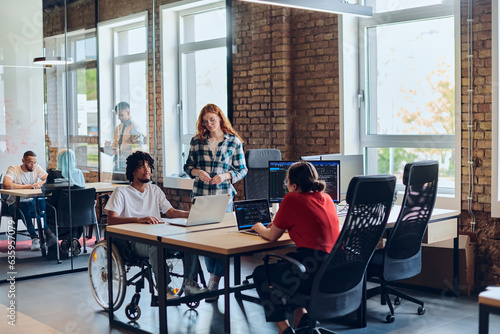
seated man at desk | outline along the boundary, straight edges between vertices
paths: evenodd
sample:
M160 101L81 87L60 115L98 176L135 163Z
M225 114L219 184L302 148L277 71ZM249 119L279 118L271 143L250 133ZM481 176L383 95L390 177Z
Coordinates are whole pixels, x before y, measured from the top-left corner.
M174 209L167 199L164 192L157 186L151 183L151 173L154 169L154 160L149 154L141 151L137 151L130 155L126 161L126 175L131 184L125 187L116 187L105 207L108 212L108 222L110 225L131 223L154 224L160 223L160 212L164 213L170 218L187 218L189 212L181 210ZM184 268L184 279L183 289L187 296L189 295L206 291L196 283L196 279L198 271L198 261L196 255L185 253L183 258ZM131 242L131 246L138 255L144 257L148 257L154 273L158 278L158 260L156 247L138 242ZM167 286L167 299L179 298L171 289ZM171 281L167 272L166 277L167 284Z
M26 151L23 156L21 165L10 166L5 175L3 182L3 189L40 189L43 185L47 177L47 173L37 164L37 159L36 154L32 151ZM32 219L37 218L38 214L45 211L45 203L44 199L20 198L19 208L22 212L25 218L25 223L32 240L31 250L34 251L40 250L40 242L33 224ZM47 246L50 247L57 243L57 238L47 226L45 216L43 220L45 234L47 239ZM13 216L16 208L15 201L15 196L10 195L7 201L10 212ZM38 208L39 212L36 212L35 200L37 200Z

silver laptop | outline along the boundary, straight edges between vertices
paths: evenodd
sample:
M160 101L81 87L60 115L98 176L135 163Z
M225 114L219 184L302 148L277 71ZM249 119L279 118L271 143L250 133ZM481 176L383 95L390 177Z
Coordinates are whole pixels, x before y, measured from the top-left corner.
M271 222L271 218L269 209L269 205L267 199L257 199L255 200L250 200L240 201L234 202L234 210L237 222L239 232L254 235L258 235L258 233L250 229L256 223L261 222L265 227Z
M220 223L224 218L230 198L230 194L223 194L221 195L217 195L197 196L193 198L193 204L191 207L188 218L161 218L162 221L173 225L186 226L186 227L214 223Z

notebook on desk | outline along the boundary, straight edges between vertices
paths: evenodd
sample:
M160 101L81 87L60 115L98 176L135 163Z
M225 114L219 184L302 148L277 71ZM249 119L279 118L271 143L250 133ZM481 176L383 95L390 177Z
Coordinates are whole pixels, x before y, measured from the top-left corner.
M165 223L168 223L174 225L185 226L185 227L222 222L229 202L230 196L229 194L224 194L220 195L197 196L193 198L193 203L187 219L183 218L164 218L160 219Z
M269 205L267 199L257 199L255 200L250 200L240 201L234 202L234 209L238 227L238 231L244 233L255 235L259 234L249 229L256 223L261 222L265 227L271 222L271 218L269 209Z

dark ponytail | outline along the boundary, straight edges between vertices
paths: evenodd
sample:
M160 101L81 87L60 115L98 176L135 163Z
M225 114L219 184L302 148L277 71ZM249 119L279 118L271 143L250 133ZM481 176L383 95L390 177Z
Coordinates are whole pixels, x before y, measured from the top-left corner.
M291 184L295 184L299 187L302 192L309 192L311 191L316 192L320 191L321 192L326 189L326 183L323 181L318 179L318 173L313 165L306 161L301 161L293 164L288 170L288 179Z

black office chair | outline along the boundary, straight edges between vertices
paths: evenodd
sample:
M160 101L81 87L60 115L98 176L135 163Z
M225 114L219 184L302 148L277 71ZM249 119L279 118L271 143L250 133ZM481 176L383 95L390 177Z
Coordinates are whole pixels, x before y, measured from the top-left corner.
M96 192L95 188L72 188L59 190L57 201L55 206L50 203L46 205L54 210L56 233L56 235L59 241L59 227L70 227L74 228L82 226L95 225L97 237L100 239L95 210L95 204ZM86 253L86 242L85 227L83 230L83 241L84 253ZM58 263L61 263L60 256L59 247L57 247L57 257Z
M255 199L268 198L269 179L268 172L268 161L281 161L281 152L277 149L252 149L245 152L245 158L248 168L248 172L244 180L244 191L246 200Z
M367 273L368 277L378 277L381 285L367 291L367 299L381 293L381 304L388 304L390 311L386 318L387 322L391 323L395 320L394 315L394 309L388 294L397 296L394 302L397 306L403 298L420 305L417 313L421 315L425 313L424 303L388 286L392 282L412 277L421 272L421 244L434 207L437 190L439 165L437 161L423 161L410 163L405 166L403 178L403 183L406 187L401 209L398 219L388 237L385 248L376 252L368 267Z
M357 310L361 327L366 325L364 311L366 307L364 299L365 280L364 279L366 267L375 250L378 243L384 232L391 208L396 179L390 175L376 175L374 176L356 176L350 182L346 198L349 208L342 230L331 252L319 269L314 279L310 293L301 293L292 291L268 281L270 287L276 296L284 297L291 304L304 307L308 310L309 319L307 326L295 330L301 333L334 333L324 328L319 328L319 321L343 316ZM266 267L271 257L287 260L295 264L298 271L305 273L305 267L293 259L275 254L269 254L263 259Z

